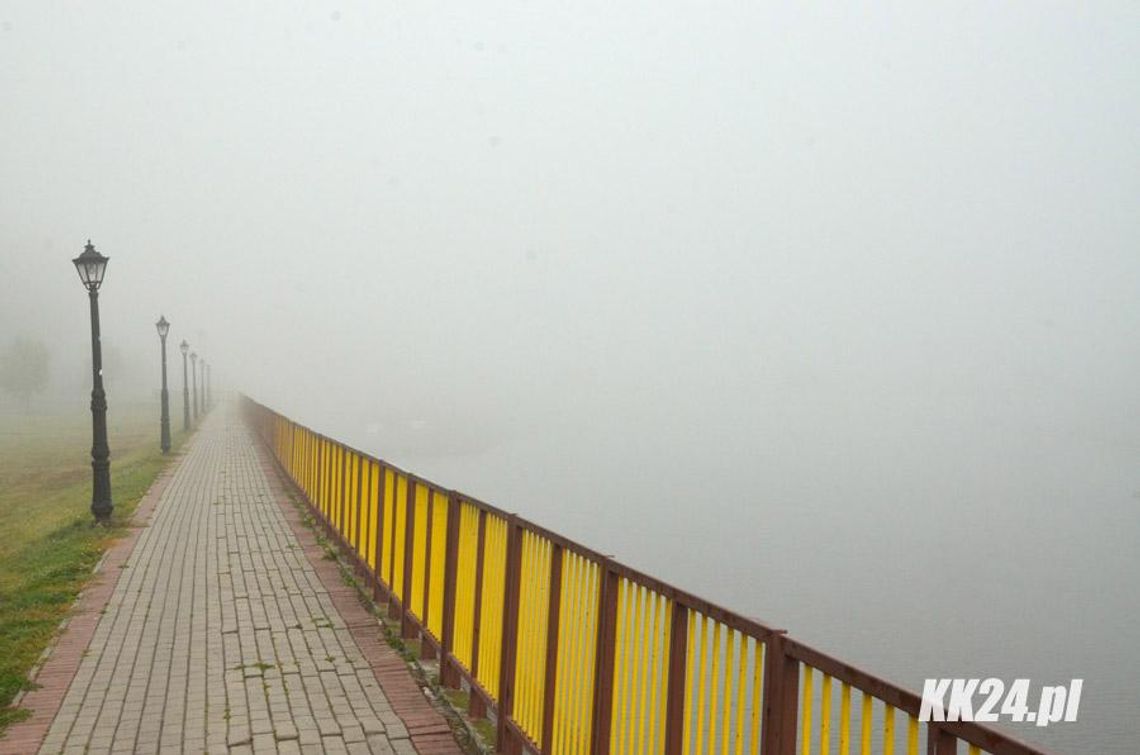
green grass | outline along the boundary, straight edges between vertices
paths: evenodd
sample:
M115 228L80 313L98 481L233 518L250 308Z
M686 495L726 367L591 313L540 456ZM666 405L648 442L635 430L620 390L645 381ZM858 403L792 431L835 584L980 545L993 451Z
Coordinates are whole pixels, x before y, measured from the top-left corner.
M169 459L158 451L157 405L112 406L108 420L114 512L111 527L95 527L89 510L91 490L90 447L90 413L79 412L66 416L0 415L0 649L0 732L27 713L9 706L20 690L30 687L26 675L49 642L107 546L126 531L126 524L144 493ZM172 457L183 439L182 432L174 432Z

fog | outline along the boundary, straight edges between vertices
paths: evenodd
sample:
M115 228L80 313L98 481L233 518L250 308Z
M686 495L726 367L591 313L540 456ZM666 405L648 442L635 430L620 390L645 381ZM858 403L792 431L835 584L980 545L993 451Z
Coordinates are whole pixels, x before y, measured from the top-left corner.
M88 238L111 259L101 297L110 404L157 389L159 313L213 365L214 380L385 459L524 515L917 689L929 675L1032 677L1035 684L1087 678L1079 723L1018 733L1065 751L1121 752L1134 738L1140 655L1126 637L1140 620L1140 393L1140 262L1137 200L1140 195L1140 15L1135 4L882 4L874 8L706 3L249 4L160 2L117 7L11 2L0 7L0 350L19 337L44 341L52 353L51 397L86 395L87 300L70 264Z

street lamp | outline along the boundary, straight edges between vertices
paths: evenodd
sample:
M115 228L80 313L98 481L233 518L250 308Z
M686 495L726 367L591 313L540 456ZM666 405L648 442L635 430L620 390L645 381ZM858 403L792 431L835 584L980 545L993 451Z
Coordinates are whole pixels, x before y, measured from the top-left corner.
M196 352L190 352L192 378L193 382L193 419L195 424L197 424L199 415L198 388L197 383L197 364L198 356Z
M212 365L207 365L206 378L206 393L209 402L212 407L214 397L212 391L212 382L211 378L212 374Z
M201 384L201 412L204 417L208 412L209 408L207 400L207 395L206 376L207 364L203 357L200 362Z
M161 361L162 369L160 446L163 454L168 453L171 445L170 434L170 424L167 379L166 339L168 334L170 325L161 314L160 319L155 325L161 341Z
M183 340L179 347L182 356L184 385L183 392L183 427L184 431L188 431L190 427L189 383L187 364L187 357L189 346L187 342Z
M99 254L89 240L82 254L72 260L89 295L92 350L93 389L91 395L91 408L93 424L92 464L93 482L91 509L97 523L109 523L113 508L109 470L109 448L107 440L106 414L107 404L103 386L101 360L101 346L98 305L98 294L109 258Z

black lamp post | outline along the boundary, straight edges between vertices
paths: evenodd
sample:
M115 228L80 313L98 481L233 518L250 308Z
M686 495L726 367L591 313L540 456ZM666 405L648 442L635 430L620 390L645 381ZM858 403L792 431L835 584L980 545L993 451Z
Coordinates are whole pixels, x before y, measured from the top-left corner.
M109 448L107 440L106 414L107 404L102 379L100 330L98 304L98 294L109 258L99 254L88 239L83 253L72 260L89 295L92 350L93 385L90 404L93 423L92 465L93 473L93 483L91 509L97 523L108 523L113 509L109 468Z
M206 379L207 364L203 357L200 361L201 384L202 386L201 392L201 412L203 417L208 413L209 407L208 403Z
M183 427L184 431L189 431L190 427L189 381L187 363L187 357L189 346L187 342L183 340L179 347L182 356L184 385L183 392Z
M198 356L196 352L191 352L190 354L192 379L193 383L193 419L195 424L197 424L199 413L198 386L197 383L197 364Z
M207 365L206 376L206 393L209 404L212 408L214 397L212 391L212 382L211 378L212 374L212 365Z
M169 403L168 398L166 340L170 325L161 314L160 319L156 324L161 343L161 361L162 369L160 446L163 454L168 453L171 447L170 430Z

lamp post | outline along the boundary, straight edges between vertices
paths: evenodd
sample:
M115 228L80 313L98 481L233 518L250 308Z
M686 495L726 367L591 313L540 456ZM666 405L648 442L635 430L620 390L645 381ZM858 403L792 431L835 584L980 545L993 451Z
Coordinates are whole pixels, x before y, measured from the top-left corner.
M162 377L161 400L160 441L161 450L163 454L168 453L171 447L170 430L169 403L168 398L166 340L170 325L161 314L160 319L155 325L161 341L161 355Z
M212 365L207 365L206 378L206 392L209 402L212 408L214 397L212 391Z
M107 440L106 414L107 404L103 386L101 360L101 345L98 304L98 294L109 258L99 254L89 240L82 254L72 260L89 295L92 351L92 369L93 385L90 404L93 426L92 460L93 482L91 509L97 523L105 524L109 522L113 508L109 469L109 448Z
M179 348L182 355L183 369L183 427L184 431L189 431L190 427L189 381L187 363L187 357L189 346L184 339L180 344Z
M203 358L200 363L201 379L202 390L201 397L201 410L203 417L207 414L209 409L208 400L206 380L207 364Z
M197 362L198 356L196 352L190 352L192 378L193 382L193 419L195 424L197 424L199 413L198 386L197 385Z

